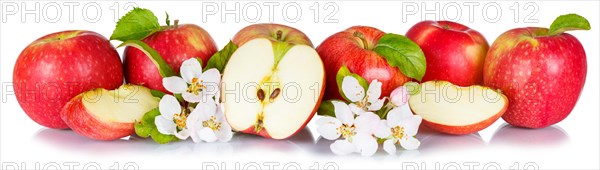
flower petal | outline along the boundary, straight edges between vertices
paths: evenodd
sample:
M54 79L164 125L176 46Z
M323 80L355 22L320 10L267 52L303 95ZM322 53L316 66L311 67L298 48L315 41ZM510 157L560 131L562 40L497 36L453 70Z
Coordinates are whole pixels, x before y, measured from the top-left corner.
M389 139L385 141L384 140L383 147L384 149L388 154L393 155L395 154L397 149L396 150L395 141L394 139Z
M199 61L195 58L192 58L185 60L182 64L180 68L180 73L182 78L189 84L191 84L193 78L199 78L202 73L202 67Z
M322 117L318 119L317 119L316 123L319 127L320 126L324 124L332 124L330 123L336 124L340 126L341 126L341 122L337 119L333 117L328 116L324 116Z
M368 95L367 101L373 103L375 103L380 98L381 94L382 83L377 80L373 80L370 84L368 89L367 92L367 97Z
M381 109L385 101L385 99L377 99L379 100L374 100L376 101L372 103L368 106L367 107L369 111L377 111Z
M417 116L413 116L403 119L401 126L404 127L405 133L405 134L409 136L413 136L417 134L418 132L419 127L422 121L422 120L421 116L415 115Z
M390 127L395 127L401 124L401 120L402 121L404 117L403 117L401 108L394 108L388 112L386 117L387 121L387 125Z
M363 157L364 156L370 156L374 154L377 150L378 149L378 145L376 139L369 134L361 133L357 133L359 134L355 135L352 142L356 147Z
M410 96L410 95L408 92L406 87L405 86L401 86L393 90L390 96L391 99L389 100L396 106L402 106L406 104L407 103Z
M185 129L181 130L181 131L174 134L176 137L182 140L186 140L190 135L191 131L188 129Z
M356 128L356 132L358 133L373 134L377 125L380 123L380 117L371 112L367 112L357 117L355 121Z
M203 127L201 126L197 129L195 129L191 130L190 136L193 142L196 143L200 143L201 141L200 136L199 138L199 133L198 133Z
M409 150L413 150L418 149L418 148L420 145L420 141L417 139L411 136L407 137L403 139L400 139L400 144L404 149Z
M388 125L387 127L387 120L380 120L379 124L377 126L375 132L374 130L374 135L379 138L386 138L390 136L391 136L391 129Z
M161 134L170 135L176 133L176 125L173 121L172 119L165 119L164 117L160 116L156 116L155 119L155 123L158 130Z
M162 79L162 84L165 88L167 90L175 94L180 94L186 91L188 87L187 83L180 77L174 76L170 76L172 77L167 77Z
M341 125L341 123L337 122L331 122L323 124L318 126L317 130L321 136L322 136L326 139L330 140L334 140L339 138L341 134L338 132L337 127L338 129Z
M350 124L348 125L354 124L354 115L350 110L350 109L347 104L343 103L345 102L333 101L332 103L334 106L334 110L336 118L342 122L340 123L346 124Z
M357 106L356 104L352 103L350 104L348 105L350 106L348 106L352 112L353 113L357 115L360 115L366 112L365 110Z
M351 76L345 76L342 82L342 91L347 98L348 99L352 102L356 102L360 101L364 98L365 94L364 89L359 83L359 81L355 78Z
M213 100L212 99L208 99L210 100L206 103L200 103L195 107L194 112L196 112L200 113L199 120L201 121L205 121L209 119L213 116L216 116L214 117L218 118L216 115L217 111L217 107Z
M209 128L204 128L199 131L198 131L200 139L206 142L214 142L218 139L213 130Z
M164 95L160 101L159 104L159 110L163 118L170 120L173 120L173 116L176 114L182 113L181 112L181 106L177 99L174 96L170 95Z
M187 128L191 129L198 130L201 128L202 128L202 124L201 117L202 113L201 113L200 109L194 109L188 116L186 120L186 124Z
M198 103L202 101L202 95L196 95L192 93L190 93L186 91L182 93L182 96L185 101L192 103Z
M202 93L205 95L211 96L215 96L219 91L220 87L221 75L217 69L213 68L206 71L201 75L200 80L202 81L202 85L206 86L207 87L203 89Z
M221 142L227 142L231 140L233 135L231 128L227 122L222 122L220 129L216 133L217 139Z
M338 155L346 155L352 153L356 151L356 147L351 143L347 140L337 140L329 146L332 152Z

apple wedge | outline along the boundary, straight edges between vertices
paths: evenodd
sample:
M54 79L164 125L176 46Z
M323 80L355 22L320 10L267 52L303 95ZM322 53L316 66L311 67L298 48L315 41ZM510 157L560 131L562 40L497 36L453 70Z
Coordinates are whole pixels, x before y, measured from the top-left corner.
M61 116L63 120L72 130L81 135L92 139L101 140L114 140L131 135L135 132L134 127L135 121L141 119L145 113L157 107L159 102L159 98L153 96L148 88L142 86L125 84L116 89L111 91L101 88L97 88L78 95L69 101L63 108L61 112Z
M324 85L324 68L320 57L311 45L289 43L285 41L286 37L281 31L274 29L275 38L256 38L243 43L231 56L224 70L221 89L221 93L224 104L225 117L234 130L246 133L259 135L267 138L280 139L288 138L305 127L316 111L323 95ZM283 29L293 29L288 26ZM287 36L293 36L290 32Z
M474 133L488 127L501 117L508 107L508 98L500 92L484 86L477 85L465 87L458 86L446 81L429 81L421 84L416 92L412 93L408 103L414 114L422 116L424 124L432 129L445 133L459 135Z

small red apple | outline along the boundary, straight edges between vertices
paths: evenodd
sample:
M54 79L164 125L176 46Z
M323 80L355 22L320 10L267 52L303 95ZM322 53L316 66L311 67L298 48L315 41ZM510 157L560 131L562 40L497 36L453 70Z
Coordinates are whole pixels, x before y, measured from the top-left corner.
M590 29L589 24L586 19L575 14L561 16L555 20L550 29L535 27L519 28L510 30L500 35L492 45L487 55L484 68L484 84L491 87L500 89L509 97L510 104L506 112L502 117L505 121L514 126L530 128L543 128L559 122L566 118L574 107L580 95L585 82L587 69L586 55L582 44L573 36L563 31L578 29Z
M379 40L385 33L373 27L361 26L355 26L335 34L329 37L324 41L316 49L324 63L325 67L327 85L324 99L343 99L339 91L336 80L336 76L340 68L345 65L350 72L357 74L369 82L376 79L382 83L382 96L387 96L397 87L411 80L411 79L403 74L398 68L390 66L384 57L373 51Z
M410 28L405 35L419 45L423 51L425 55L427 67L423 82L433 80L444 80L460 86L468 86L481 84L483 80L483 65L489 45L483 35L476 31L458 23L447 21L422 21Z
M95 32L80 30L71 30L49 34L42 37L33 42L22 51L15 64L13 76L16 98L27 115L40 125L51 128L64 129L68 127L60 117L60 110L71 98L85 91L96 88L115 89L123 83L123 72L120 57L115 49L106 38Z
M196 57L201 59L204 67L208 60L217 50L216 45L210 34L197 25L191 24L178 25L176 22L173 26L162 26L166 28L153 34L141 40L145 43L157 51L168 65L172 68L174 72L178 74L181 64L187 59ZM162 78L157 67L142 51L126 46L124 58L124 64L126 83L141 85L168 93L162 84Z

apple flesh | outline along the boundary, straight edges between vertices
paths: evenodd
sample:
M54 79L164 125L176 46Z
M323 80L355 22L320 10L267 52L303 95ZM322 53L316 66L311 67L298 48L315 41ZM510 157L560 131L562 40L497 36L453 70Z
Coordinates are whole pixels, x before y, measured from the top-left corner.
M233 41L243 44L232 55L225 68L222 81L221 94L224 105L225 117L233 129L244 133L255 134L268 138L283 139L290 137L305 127L314 115L320 103L323 94L325 78L323 64L315 50L308 44L296 44L286 41L296 36L305 37L303 33L291 27L276 25L276 29L272 29L274 25L266 24L253 25L250 33L242 30L239 34L252 34L264 28L262 38L257 38L247 41ZM310 42L307 38L304 42Z
M492 124L503 115L508 106L508 99L501 93L486 87L477 85L466 87L457 86L447 81L429 81L421 84L417 93L411 95L408 102L411 109L416 115L422 116L424 124L430 128L443 133L459 135L474 133L486 128Z
M204 67L208 60L217 50L215 42L207 32L199 26L191 24L178 25L176 24L153 34L141 40L157 51L165 61L173 70L177 75L182 62L190 58L196 57L201 59ZM167 93L170 93L162 86L162 78L156 65L141 51L135 48L126 47L124 54L124 64L126 83L141 85Z
M512 29L500 35L492 45L486 59L484 70L484 85L502 90L508 97L511 103L507 111L502 118L508 123L514 126L530 128L543 128L558 123L567 117L573 109L581 93L585 82L587 69L586 55L582 44L573 36L567 33L563 33L556 35L548 35L548 29L535 27Z
M88 91L76 96L65 105L61 112L61 116L64 121L72 130L81 135L96 140L116 140L130 135L135 132L134 125L135 121L140 121L146 112L158 107L159 99L152 96L150 89L142 86L125 84L117 89L111 91L101 88Z
M120 58L116 50L106 38L95 32L80 30L72 30L49 34L42 37L29 44L20 54L14 66L13 79L16 97L22 109L32 120L41 125L49 128L64 129L68 127L60 117L60 109L72 98L85 91L96 88L115 89L123 83L123 71Z
M489 46L483 35L475 30L461 24L449 21L422 21L410 28L405 35L419 45L425 54L427 69L422 81L423 82L434 80L444 80L460 86L480 85L483 80L483 65Z
M359 75L369 82L376 79L382 83L382 96L389 96L392 91L396 88L411 80L411 78L407 77L397 68L389 65L385 58L373 51L379 40L385 33L373 27L361 26L355 26L332 35L322 42L316 49L322 60L325 66L327 85L324 99L344 99L341 95L339 89L336 85L336 75L340 68L345 65L351 72Z

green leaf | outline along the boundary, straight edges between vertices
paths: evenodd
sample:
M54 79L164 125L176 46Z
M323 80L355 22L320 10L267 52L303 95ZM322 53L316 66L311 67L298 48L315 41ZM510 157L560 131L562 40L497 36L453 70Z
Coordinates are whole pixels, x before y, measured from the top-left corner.
M383 36L379 39L378 43L374 49L374 51L384 57L390 65L394 67L398 67L403 74L411 78L421 81L425 73L426 67L426 62L424 54L420 47L415 43L411 40L406 37L401 35L388 33Z
M157 90L150 89L152 90L150 91L153 97L162 98L165 94L164 92Z
M139 8L135 8L119 19L117 23L116 27L111 36L109 40L118 40L122 41L133 40L140 40L162 29L160 25L156 16L150 10L146 9Z
M216 68L221 73L223 73L223 71L226 65L232 54L236 51L238 47L231 41L229 41L229 43L222 49L213 55L208 61L206 67L203 69L206 70L213 68Z
M317 114L323 116L337 117L335 115L335 111L334 106L332 102L334 101L338 101L343 102L343 101L332 99L333 100L328 100L321 102L321 103L318 109Z
M350 101L345 95L343 92L342 88L342 84L344 77L349 76L351 76L357 79L360 85L367 91L369 85L368 81L364 79L364 78L357 74L352 73L344 64L338 71L336 75L336 81L339 91L339 92L343 98L347 101Z
M118 46L117 48L122 47L129 46L134 47L146 54L157 67L161 76L164 78L165 77L176 76L176 75L172 68L166 63L158 52L149 46L145 43L139 40L128 40Z
M166 20L165 20L167 27L170 27L170 22L171 24L170 20L169 15L167 12L165 12L166 16Z
M565 14L567 15L562 15L558 17L554 20L549 29L548 35L555 35L560 34L566 31L573 30L590 30L591 28L590 24L587 19L577 14Z
M156 126L155 122L155 118L160 115L160 111L156 108L148 112L143 116L142 120L136 122L134 128L135 126L135 131L138 136L145 138L151 137L154 141L160 144L164 144L168 143L172 141L177 141L178 139L176 136L172 135L166 135L159 132Z

